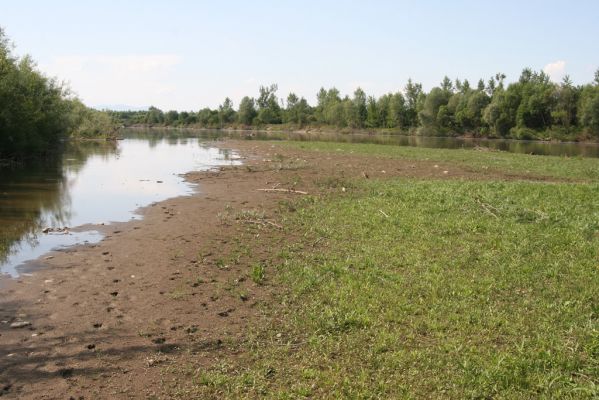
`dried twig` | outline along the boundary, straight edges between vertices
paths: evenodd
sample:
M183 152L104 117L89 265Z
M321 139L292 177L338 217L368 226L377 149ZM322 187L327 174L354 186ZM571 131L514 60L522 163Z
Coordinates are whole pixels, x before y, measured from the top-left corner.
M383 211L380 209L379 208L379 212L384 216L387 218L389 218L389 215L388 215Z
M298 194L307 195L308 193L304 191L301 191L293 189L285 189L271 188L268 188L264 189L257 189L257 191L272 192L278 192L289 193Z

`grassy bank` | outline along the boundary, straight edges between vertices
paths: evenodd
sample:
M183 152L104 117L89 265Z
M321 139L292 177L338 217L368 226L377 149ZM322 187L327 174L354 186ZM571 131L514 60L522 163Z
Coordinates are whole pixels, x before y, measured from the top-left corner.
M595 398L599 395L599 267L599 183L553 183L495 180L485 181L394 179L379 180L351 179L342 181L319 178L326 195L301 199L291 207L285 203L286 230L302 234L301 243L287 246L279 254L280 263L265 266L266 283L284 288L276 306L267 310L269 324L257 327L252 339L240 349L245 356L223 361L212 369L188 369L194 385L177 389L180 396L196 395L221 397L316 398ZM595 180L597 161L466 151L320 143L286 144L315 150L352 151L376 156L442 160L476 167L509 165L510 171L584 180Z
M442 149L402 146L387 146L375 144L359 144L324 142L285 142L285 146L309 150L327 152L361 154L374 157L385 157L402 159L434 161L446 165L454 164L478 172L495 172L525 176L577 180L599 180L599 159L577 157L537 156L497 151L484 151L465 149Z

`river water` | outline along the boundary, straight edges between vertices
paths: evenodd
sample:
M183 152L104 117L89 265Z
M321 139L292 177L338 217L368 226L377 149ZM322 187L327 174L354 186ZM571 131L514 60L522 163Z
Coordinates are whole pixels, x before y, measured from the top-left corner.
M99 242L103 235L92 229L76 229L82 225L121 222L141 218L136 212L138 208L173 197L192 194L195 187L184 180L181 174L196 170L206 170L220 166L238 164L239 160L234 152L218 149L205 140L184 135L159 132L142 134L126 131L124 139L116 142L88 142L70 143L61 159L13 169L0 169L0 273L15 276L24 271L23 264L27 261L35 259L52 250L79 244ZM69 228L64 231L42 233L45 228L61 229L65 227Z
M82 142L69 144L62 158L52 163L45 162L14 169L0 168L0 274L18 275L24 263L37 258L50 251L78 244L99 242L103 235L92 229L71 229L85 225L126 221L141 217L135 212L138 208L169 198L190 194L196 189L179 175L189 171L204 170L225 165L239 164L238 157L234 152L214 147L212 140L226 137L252 139L353 142L408 146L447 148L462 148L487 147L498 150L530 154L562 156L599 157L599 144L551 143L529 141L414 137L390 135L366 135L328 133L237 132L151 129L147 130L126 130L122 132L123 139L116 142ZM42 232L46 228L61 228L68 227L68 232Z

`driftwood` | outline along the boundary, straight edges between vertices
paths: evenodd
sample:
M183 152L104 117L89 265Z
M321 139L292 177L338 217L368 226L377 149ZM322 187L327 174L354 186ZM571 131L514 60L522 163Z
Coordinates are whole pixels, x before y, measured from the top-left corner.
M301 191L293 189L287 189L271 188L268 188L264 189L257 189L257 191L270 192L276 192L287 193L298 194L307 195L308 193L304 191Z
M47 234L69 234L69 229L68 227L58 228L47 227L42 230L42 233Z

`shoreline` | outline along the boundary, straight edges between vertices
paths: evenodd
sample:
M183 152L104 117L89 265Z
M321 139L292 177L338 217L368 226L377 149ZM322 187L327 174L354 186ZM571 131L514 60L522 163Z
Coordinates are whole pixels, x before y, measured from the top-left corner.
M509 137L477 136L469 134L432 136L430 135L419 135L413 132L405 131L389 131L377 129L337 129L325 127L281 128L276 126L258 127L219 127L185 126L139 125L122 126L120 129L149 129L172 130L211 131L218 131L232 133L241 133L245 132L252 133L312 134L359 136L367 136L421 138L472 140L504 141L515 142L558 144L595 144L599 145L599 139L586 138L581 140L547 138L545 139L521 139Z
M47 379L54 382L50 397L63 398L74 389L76 379L65 379L64 374L76 376L82 371L102 365L118 365L118 369L137 370L137 374L150 376L135 388L135 393L148 393L146 386L157 388L160 368L149 369L147 360L157 353L173 351L174 339L164 337L180 331L186 339L192 332L204 336L203 341L225 342L224 336L241 334L239 325L255 312L256 303L262 296L260 287L248 287L245 300L215 295L216 287L243 276L239 268L222 270L215 254L200 255L198 248L223 236L233 237L233 233L223 233L217 216L224 206L214 196L235 202L234 197L227 194L231 180L218 179L223 174L236 175L239 165L181 174L193 189L193 193L149 204L136 210L143 218L93 227L104 235L98 243L71 246L64 250L49 252L27 264L35 265L34 271L20 271L20 277L1 276L0 282L0 384L13 388L5 396L15 393L19 398L38 398L47 388ZM103 351L120 360L106 363L95 359ZM201 310L213 310L201 321L195 321L194 314ZM133 348L135 352L134 361L118 356ZM183 305L180 301L188 298L203 299L197 304ZM96 393L90 398L104 398L109 396ZM10 328L14 323L22 323L24 327ZM219 344L214 351L228 351ZM120 376L115 386L124 386ZM149 288L154 288L151 295L145 295ZM81 379L92 379L81 373ZM181 285L184 280L192 283Z

